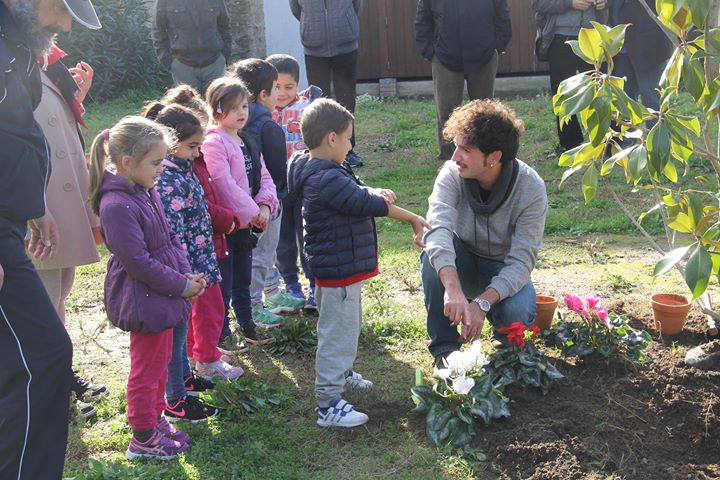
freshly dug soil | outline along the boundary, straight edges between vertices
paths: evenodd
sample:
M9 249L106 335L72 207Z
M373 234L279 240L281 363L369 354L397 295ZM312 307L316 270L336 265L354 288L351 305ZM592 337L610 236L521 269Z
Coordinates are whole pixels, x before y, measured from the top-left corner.
M575 365L556 358L555 363L567 377L544 396L535 389L508 389L512 417L479 429L472 446L486 453L488 458L478 474L483 478L518 479L567 479L590 478L657 479L720 479L720 373L702 371L682 365L686 349L703 342L704 321L700 317L690 319L684 331L673 337L659 338L655 330L638 320L637 325L648 329L653 335L646 363L639 365L619 361L601 362L590 365Z

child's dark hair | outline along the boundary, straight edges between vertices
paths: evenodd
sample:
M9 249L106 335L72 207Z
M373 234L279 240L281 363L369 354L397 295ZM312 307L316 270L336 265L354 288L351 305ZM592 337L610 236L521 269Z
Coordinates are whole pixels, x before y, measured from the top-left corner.
M179 142L181 142L195 135L203 133L203 128L200 119L189 109L178 104L166 105L160 102L155 102L146 106L143 116L159 123L173 129Z
M89 201L94 213L99 215L100 190L107 160L115 164L121 161L123 156L130 156L134 162L138 162L158 144L164 144L169 148L173 148L177 142L172 129L146 118L138 116L127 116L122 119L114 126L99 133L95 138L92 144L90 154L91 162L89 172Z
M209 119L209 108L205 101L194 88L186 84L181 84L166 91L160 102L166 105L174 104L181 105L191 110L199 119L205 125Z
M249 96L249 92L241 80L236 77L225 76L227 77L221 77L213 81L208 88L206 94L206 100L210 107L212 112L212 118L216 120L224 118L233 106L241 102Z
M274 66L267 61L257 58L251 58L245 60L239 61L232 65L229 70L230 74L235 76L241 80L248 90L250 94L250 102L256 102L261 92L265 91L268 96L272 93L273 85L278 77L278 72Z
M450 140L459 135L465 137L467 143L486 154L496 151L502 151L501 162L512 161L516 156L519 146L519 139L524 130L523 121L516 118L514 110L498 100L483 99L472 101L454 110L444 127L443 134L446 139Z
M300 66L296 59L290 55L284 54L275 54L266 58L266 61L273 65L279 74L287 74L292 76L296 83L299 83L300 78Z
M332 132L339 134L345 131L352 125L354 118L352 114L344 107L332 99L321 98L313 102L303 111L301 119L301 130L304 142L309 149L313 149L319 147L327 135Z

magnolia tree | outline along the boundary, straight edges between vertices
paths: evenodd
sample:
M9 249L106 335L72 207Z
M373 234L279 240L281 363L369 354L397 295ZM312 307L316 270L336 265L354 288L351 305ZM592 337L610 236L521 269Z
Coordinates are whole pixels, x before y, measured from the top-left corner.
M717 26L717 7L712 0L656 0L656 16L642 0L627 0L640 2L671 39L675 49L663 73L658 87L661 95L659 112L648 108L624 92L624 79L613 75L613 59L622 49L627 24L612 28L596 23L590 28L580 30L578 40L568 42L576 55L589 64L591 69L563 81L553 99L554 111L565 124L576 114L588 138L587 142L562 154L558 163L566 168L562 181L576 173L582 173L582 189L586 203L591 201L600 189L607 191L648 241L663 257L655 266L654 275L660 275L675 268L681 272L696 303L708 317L710 332L715 333L715 321L720 319L720 309L714 307L707 289L710 279L720 275L720 143L717 139L718 117L720 110L720 80L716 62L720 57L720 30ZM652 207L636 219L618 195L614 183L619 176L610 174L622 169L624 180L639 194L652 198ZM659 212L664 224L666 239L658 242L647 232L642 223L643 219L652 212ZM674 109L681 95L689 95L698 114L682 115ZM700 175L697 169L712 172L708 175Z

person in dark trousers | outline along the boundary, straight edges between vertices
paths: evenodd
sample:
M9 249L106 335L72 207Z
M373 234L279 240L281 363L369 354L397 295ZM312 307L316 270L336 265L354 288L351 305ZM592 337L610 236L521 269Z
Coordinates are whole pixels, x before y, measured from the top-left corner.
M300 22L301 39L304 49L308 84L318 86L325 95L330 95L332 82L333 97L353 114L356 103L356 74L358 53L359 25L359 16L364 0L289 0L292 13ZM352 148L345 159L351 167L359 167L363 165L362 159L354 150L356 143L354 128L351 140Z
M577 40L580 28L591 28L591 21L602 21L599 11L607 8L607 0L531 0L531 4L535 14L537 32L535 47L538 60L548 62L550 71L551 95L555 93L562 81L580 72L587 71L591 67L575 55L571 48L566 42L570 40ZM583 143L584 139L577 117L572 117L569 123L561 127L559 120L556 116L556 124L560 146L566 151Z
M102 27L89 0L0 0L0 143L3 147L0 173L0 315L0 479L50 480L62 478L67 440L72 353L70 339L32 263L26 255L24 241L27 227L30 226L29 250L41 260L54 256L59 239L52 214L46 213L45 190L50 175L49 146L32 113L41 100L42 88L38 56L49 50L56 33L70 30L74 18L84 25L94 29Z
M669 58L672 52L671 43L664 33L648 14L638 0L611 0L609 12L609 24L613 26L621 24L631 24L626 32L624 45L621 51L614 59L615 69L613 75L626 78L625 91L632 98L640 97L645 105L655 110L659 109L660 94L657 90L660 78ZM655 1L644 0L650 7L655 12Z
M453 144L442 137L443 128L452 111L461 104L465 81L470 99L494 98L494 82L498 65L498 54L503 54L512 37L510 13L506 0L479 1L471 0L420 0L418 4L415 25L416 44L425 59L432 62L432 74L437 116L437 138L439 151L438 160L448 160L453 155Z
M152 30L154 48L159 61L172 75L175 85L186 84L190 85L202 95L212 81L224 75L226 66L230 62L232 47L232 39L229 15L224 0L157 0Z

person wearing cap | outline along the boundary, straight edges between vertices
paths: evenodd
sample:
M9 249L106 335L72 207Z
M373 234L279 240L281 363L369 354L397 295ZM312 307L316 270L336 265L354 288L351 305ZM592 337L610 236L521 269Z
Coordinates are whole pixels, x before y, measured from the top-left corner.
M26 254L24 242L26 231L30 226L29 249L41 261L53 257L59 241L55 220L46 209L45 190L50 175L49 146L32 113L41 100L42 88L38 56L49 50L56 33L70 30L74 18L87 27L96 29L101 27L91 2L86 0L0 0L0 143L3 147L0 174L0 307L0 455L0 479L58 479L62 476L67 439L72 353L71 342L35 269Z
M170 72L176 85L189 84L203 95L211 81L224 75L231 58L232 40L229 14L224 0L208 0L201 2L194 0L157 0L152 30L154 48L160 64Z

